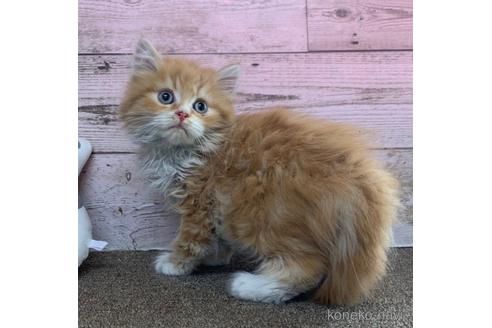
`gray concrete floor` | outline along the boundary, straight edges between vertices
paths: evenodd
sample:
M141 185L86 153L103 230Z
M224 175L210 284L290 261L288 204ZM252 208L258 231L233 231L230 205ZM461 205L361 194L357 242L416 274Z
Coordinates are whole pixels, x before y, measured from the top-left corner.
M86 261L79 269L79 327L235 327L412 327L413 322L412 309L413 300L412 277L413 252L411 248L391 249L388 274L370 299L357 306L349 307L319 305L301 298L282 305L262 304L242 301L233 298L226 293L226 286L230 273L246 266L234 262L231 266L220 268L203 267L190 276L174 277L161 276L154 273L152 263L158 252L114 252L92 253Z

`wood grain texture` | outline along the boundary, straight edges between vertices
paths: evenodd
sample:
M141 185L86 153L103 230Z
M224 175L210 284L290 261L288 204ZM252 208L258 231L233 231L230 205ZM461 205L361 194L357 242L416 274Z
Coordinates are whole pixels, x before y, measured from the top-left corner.
M315 53L293 54L192 55L186 56L209 66L218 68L228 63L240 63L243 70L238 89L237 108L240 113L261 110L271 106L285 106L320 117L354 124L362 128L373 131L377 145L381 148L405 148L412 147L412 54L408 52L367 52L365 53ZM129 64L132 56L126 55L97 55L93 56L79 56L79 136L89 139L94 147L94 152L134 152L135 148L123 132L115 114L130 73Z
M307 51L306 8L305 0L224 0L198 1L188 0L172 1L150 0L79 0L79 53L132 53L138 39L144 37L156 44L158 50L168 53L197 53L276 52Z
M171 210L166 207L166 201L156 191L152 190L140 172L136 154L93 154L80 176L80 195L91 217L95 239L105 240L109 242L107 250L135 250L162 249L167 247L174 237L179 225L179 219ZM412 150L407 148L402 150L380 150L374 151L379 158L385 162L389 170L393 172L402 184L402 201L404 206L400 214L400 220L395 227L394 245L411 246L412 231Z
M412 25L413 11L412 0L307 0L309 50L353 50L412 49Z

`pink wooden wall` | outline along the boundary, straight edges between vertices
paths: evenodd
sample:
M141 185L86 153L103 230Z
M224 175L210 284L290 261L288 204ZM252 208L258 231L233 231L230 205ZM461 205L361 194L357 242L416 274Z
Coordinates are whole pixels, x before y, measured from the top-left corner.
M166 248L176 231L179 220L167 207L157 193L148 187L138 169L135 153L136 147L130 143L115 115L130 69L131 54L138 39L144 37L152 41L159 52L192 58L212 67L219 67L227 63L241 63L243 73L239 86L237 109L242 112L263 110L267 106L283 105L327 119L353 123L374 132L378 145L373 151L402 182L404 207L400 214L400 221L394 228L396 245L412 245L412 0L225 0L221 1L95 0L79 0L79 135L91 141L95 151L80 178L80 193L92 218L95 238L109 241L108 249L145 249Z

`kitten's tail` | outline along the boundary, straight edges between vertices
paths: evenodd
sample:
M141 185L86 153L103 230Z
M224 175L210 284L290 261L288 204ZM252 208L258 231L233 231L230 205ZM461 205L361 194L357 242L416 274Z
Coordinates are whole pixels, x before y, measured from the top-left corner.
M381 280L385 273L386 269L387 256L385 247L377 246L372 250L363 252L364 254L356 254L355 256L347 257L331 268L318 288L314 293L313 298L316 302L327 304L337 304L352 305L360 302L362 298L368 296L376 284Z
M351 250L347 246L348 237L344 239L338 239L337 245L338 249L333 249L329 252L325 278L314 294L314 300L326 304L356 304L363 298L369 295L376 285L382 278L386 272L387 260L387 252L390 246L391 226L395 218L399 204L397 187L387 188L386 194L380 194L381 202L385 206L379 206L378 211L373 217L367 218L367 222L372 222L371 229L356 229L362 235L357 238L356 247ZM342 234L347 237L352 234Z
M391 225L394 220L399 203L397 196L396 189L388 193L387 198L384 202L386 206L381 207L379 212L378 219L374 218L367 221L372 222L378 222L377 228L373 228L370 232L366 231L364 236L358 238L358 246L351 252L347 252L344 243L336 243L341 248L331 252L327 266L324 280L314 294L314 300L324 304L356 304L371 293L375 286L383 277L386 271L387 259L387 252L390 246L391 230ZM335 256L332 254L343 254L343 256Z

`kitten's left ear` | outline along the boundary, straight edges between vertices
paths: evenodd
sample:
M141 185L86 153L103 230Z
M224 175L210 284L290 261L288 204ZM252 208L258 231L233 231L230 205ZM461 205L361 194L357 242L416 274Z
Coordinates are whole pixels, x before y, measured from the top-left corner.
M240 73L240 66L235 64L234 65L230 65L223 68L218 71L218 83L221 89L232 94L235 90Z
M138 43L135 53L134 60L134 70L137 71L142 70L153 71L157 71L157 68L162 59L159 54L151 44L150 42L142 38Z

